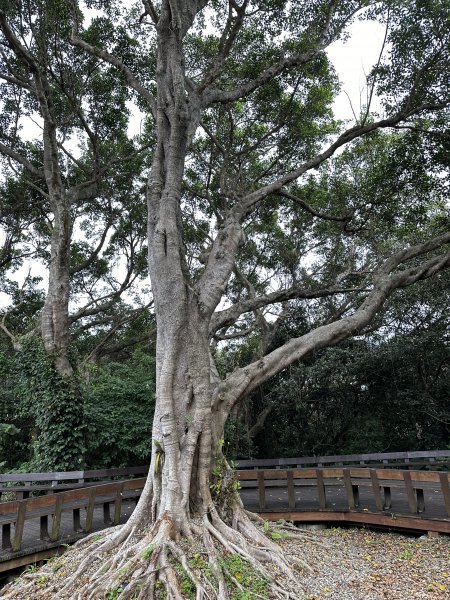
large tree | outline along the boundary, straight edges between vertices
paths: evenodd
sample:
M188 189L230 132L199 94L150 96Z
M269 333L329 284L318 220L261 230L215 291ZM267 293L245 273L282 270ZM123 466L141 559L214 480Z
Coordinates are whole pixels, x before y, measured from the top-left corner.
M140 314L143 306L132 306L123 298L146 268L144 209L139 201L138 187L143 185L135 175L142 168L143 154L127 135L127 89L115 69L80 51L70 44L71 12L66 2L50 1L0 2L0 78L1 104L0 159L3 167L0 188L0 226L5 237L0 256L1 291L9 296L11 304L2 310L0 330L18 350L24 348L30 338L39 339L46 350L43 354L26 346L21 373L25 382L24 395L42 401L34 407L38 432L34 468L41 470L65 470L79 467L83 461L82 413L83 403L73 348L74 340L92 341L84 344L88 362L95 362L115 340L117 332ZM10 275L32 260L32 268L21 287ZM46 272L48 277L45 296L38 293L39 274ZM118 263L122 266L120 278L112 271Z
M311 2L209 0L143 0L142 15L136 5L123 17L115 2L88 2L106 12L85 30L80 7L73 3L72 45L118 69L154 130L151 169L147 185L149 269L158 331L156 357L156 406L153 427L153 453L149 477L139 503L128 523L101 540L93 541L77 573L66 583L66 593L92 558L115 548L116 552L78 593L87 599L122 585L120 598L155 598L163 585L170 599L182 598L173 562L180 562L197 587L197 597L229 598L230 577L218 556L221 550L238 554L267 576L270 562L295 583L295 578L280 548L255 525L255 518L246 513L228 477L221 449L225 421L238 402L275 374L319 349L336 344L365 330L395 291L434 275L450 265L450 235L441 216L444 166L430 189L416 189L410 175L417 166L413 148L427 156L444 153L450 99L449 6L447 0L425 2L386 0L382 2L318 0ZM347 128L333 119L330 106L337 83L325 51L332 42L345 36L350 23L361 14L386 26L385 52L370 74L367 102L354 124ZM385 130L398 132L390 151L400 153L403 136L417 136L404 153L403 168L385 175L398 182L385 197L382 182L372 182L369 166L377 160L377 141ZM220 376L213 357L214 344L243 335L251 327L259 328L261 341L247 364ZM276 318L282 318L292 302L312 308L317 314L313 328L272 349L267 341ZM200 581L186 561L183 540L195 538L207 550L216 586ZM347 183L335 175L335 155L348 146L357 149L348 162ZM92 27L120 30L122 43L93 39ZM403 225L407 198L420 217L414 230ZM383 98L382 116L371 110L371 99L377 94ZM369 183L358 181L358 148Z

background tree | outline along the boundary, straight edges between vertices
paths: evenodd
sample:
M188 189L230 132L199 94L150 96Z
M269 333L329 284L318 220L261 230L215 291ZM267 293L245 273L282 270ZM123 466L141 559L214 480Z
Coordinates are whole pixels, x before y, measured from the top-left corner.
M38 335L45 349L45 354L27 348L22 357L23 394L30 398L41 435L34 436L37 441L34 469L75 469L83 463L84 441L82 433L83 401L72 341L95 328L96 344L89 351L89 362L98 360L106 343L111 344L119 330L140 315L144 302L137 297L120 302L125 293L133 293L133 284L146 269L142 209L135 199L140 184L134 173L143 167L141 149L127 137L127 90L116 71L76 50L69 42L70 14L66 3L56 0L52 2L9 2L0 7L0 27L2 38L0 73L3 109L0 148L4 168L2 185L0 218L5 235L1 261L2 291L9 295L11 303L2 316L1 329L16 349L22 348L29 337ZM34 268L21 287L9 275L31 260ZM40 264L45 265L48 282L45 296L38 289ZM36 406L32 399L40 389L42 406ZM92 39L109 33L93 30ZM118 277L113 266L119 264L122 272Z
M327 1L286 3L280 0L259 3L162 0L156 4L145 0L141 17L135 7L122 16L113 2L90 2L90 6L104 8L105 14L84 31L78 6L73 5L73 45L118 70L154 126L151 169L147 185L149 267L158 335L156 350L156 402L152 436L154 448L148 481L139 504L128 523L102 540L93 541L77 572L66 582L65 594L92 558L116 547L117 553L77 593L89 598L120 586L123 571L128 575L120 597L157 597L160 584L171 599L182 597L172 559L181 562L195 583L199 597L206 594L205 585L190 570L180 538L194 539L205 547L218 588L212 594L221 600L229 598L230 581L218 558L218 547L237 553L270 579L265 563L271 562L296 585L296 579L280 548L262 533L243 509L233 485L220 488L226 464L221 454L224 424L236 404L284 368L366 330L393 293L434 275L450 265L449 236L439 204L434 204L431 191L422 197L426 205L414 231L402 228L403 208L401 193L414 195L414 188L401 185L399 193L385 199L380 188L370 211L361 185L364 202L357 202L338 185L344 159L332 159L339 149L350 148L348 178L353 188L358 151L368 160L364 140L378 140L382 130L406 127L418 136L440 136L447 124L450 99L448 6L446 2L380 2ZM370 93L383 95L383 115L373 114L369 103L353 126L346 128L333 120L330 108L336 81L324 50L344 34L351 20L365 7L364 16L385 23L389 55L382 57L370 74ZM229 339L251 326L270 335L269 307L275 306L275 318L300 301L308 301L315 315L309 328L273 349L264 338L248 363L220 376L211 354L210 338ZM112 39L92 39L90 31L99 27L128 32L134 43L133 55L121 55ZM389 209L400 230L397 238L378 213ZM267 249L284 247L288 235L295 241L283 254L283 265ZM358 230L363 226L374 231L359 242ZM241 257L256 255L254 263L239 264ZM342 203L343 213L330 201L336 194ZM405 160L405 182L411 172ZM150 560L142 561L143 550Z

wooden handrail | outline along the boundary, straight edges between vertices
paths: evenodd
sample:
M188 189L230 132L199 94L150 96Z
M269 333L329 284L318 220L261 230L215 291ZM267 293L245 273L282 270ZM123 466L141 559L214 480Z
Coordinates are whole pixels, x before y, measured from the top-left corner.
M27 482L65 481L95 479L100 479L116 477L125 477L133 475L144 475L149 471L149 465L142 466L121 468L59 472L11 473L0 474L0 483L5 482Z
M236 477L243 487L258 489L259 512L267 511L266 500L266 488L286 489L289 510L294 510L296 506L295 493L295 488L304 485L311 487L317 487L317 496L320 510L327 509L326 496L327 487L339 485L344 488L347 496L348 510L356 510L359 505L359 491L362 486L369 490L372 495L377 511L382 512L392 509L391 487L403 489L407 499L411 516L423 512L425 508L425 499L424 490L428 488L439 488L447 515L450 519L450 473L443 472L379 469L356 467L334 467L330 468L286 469L262 469L240 470L236 471Z
M356 515L361 514L359 489L365 488L365 498L369 494L375 507L370 513L373 522L377 514L384 525L388 515L395 519L400 515L403 528L413 522L415 529L420 528L420 520L425 509L426 491L440 491L442 498L441 506L448 517L441 516L437 519L426 519L435 530L450 533L450 473L442 472L382 469L358 467L333 467L329 468L289 469L254 469L237 471L236 475L242 486L255 489L260 513L278 515L267 504L266 491L270 487L285 491L285 504L278 508L282 514L302 514L313 511L315 515L327 514L331 511L348 511ZM122 502L127 499L139 497L145 485L146 478L132 479L105 483L24 500L0 503L0 523L2 531L2 548L13 553L20 552L26 522L31 519L40 519L40 537L44 546L57 543L61 538L61 520L64 512L73 512L73 539L92 530L95 506L103 505L103 516L105 523L120 523ZM336 486L343 490L346 506L339 508L330 507L327 497ZM316 507L311 507L311 494L308 506L302 505L302 493L296 496L296 490L303 487L316 490ZM399 512L398 494L391 495L391 488L401 489L404 499ZM113 518L109 515L111 503L114 508ZM82 509L86 511L83 524L81 520Z
M258 468L265 468L276 467L280 468L316 466L321 467L325 465L348 466L354 465L369 466L377 466L372 463L378 463L383 466L396 467L414 466L421 465L439 466L439 459L444 459L442 462L444 466L450 464L450 450L433 450L429 451L394 452L388 453L371 453L344 455L299 457L283 458L240 460L237 461L237 469Z
M102 504L105 523L109 521L109 504L114 503L114 513L113 524L118 524L120 519L122 502L124 498L138 498L144 487L146 478L139 478L130 480L102 484L95 486L67 491L52 495L48 495L16 501L0 503L0 523L2 527L2 546L5 550L11 548L13 552L18 552L21 548L25 522L30 519L40 518L40 536L41 540L57 541L60 537L61 518L64 511L73 511L73 528L74 534L79 533L80 529L86 533L92 530L93 524L93 513L96 504ZM81 529L80 514L80 508L86 508L85 524ZM48 522L50 516L52 520L51 533L48 532ZM15 522L13 539L11 541L11 526Z

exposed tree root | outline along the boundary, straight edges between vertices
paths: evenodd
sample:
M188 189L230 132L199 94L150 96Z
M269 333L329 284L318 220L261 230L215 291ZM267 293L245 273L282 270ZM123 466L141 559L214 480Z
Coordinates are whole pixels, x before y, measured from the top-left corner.
M258 518L248 513L237 502L230 520L233 527L222 519L214 507L201 519L193 519L185 529L190 535L174 536L172 520L167 516L160 518L148 532L138 532L135 525L112 528L105 533L90 536L77 544L78 567L56 590L54 581L49 577L48 585L53 591L49 598L59 599L96 600L110 598L121 600L185 600L191 598L197 600L229 600L233 597L245 596L257 600L267 598L293 600L301 596L301 587L295 567L312 570L297 558L294 564L288 561L281 547L269 537L275 531L284 530L284 536L305 539L296 528L285 523L274 527L262 526ZM36 582L32 581L21 587L21 593L32 588ZM5 598L16 598L13 586L6 593Z

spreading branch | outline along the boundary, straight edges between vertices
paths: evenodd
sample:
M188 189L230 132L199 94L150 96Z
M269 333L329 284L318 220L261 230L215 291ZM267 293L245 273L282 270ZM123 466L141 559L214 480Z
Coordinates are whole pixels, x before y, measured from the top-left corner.
M39 178L40 179L44 179L44 173L34 165L25 157L8 146L0 142L0 153L10 158L16 162L20 164L31 174Z
M315 290L294 286L285 290L280 290L264 295L252 297L239 302L226 309L216 312L211 319L210 332L212 334L225 327L232 326L241 315L267 306L271 304L279 303L294 299L316 299L341 294L360 292L365 288L330 287Z
M222 410L229 411L238 399L242 398L260 385L291 364L303 359L313 351L332 346L362 331L372 320L395 290L403 288L430 277L441 271L450 267L450 252L447 251L424 260L420 263L409 267L405 266L406 261L415 260L426 254L450 244L450 232L441 236L398 252L383 263L374 275L373 288L353 314L324 325L298 338L294 338L255 362L230 374L221 385L222 389L216 400L217 405L223 404ZM398 269L401 265L405 268Z
M154 97L145 86L141 84L130 68L125 65L121 60L107 51L92 45L80 38L76 26L74 26L73 32L71 38L71 43L91 55L101 59L106 62L116 67L125 78L129 86L147 101L154 115L156 114L156 102Z

